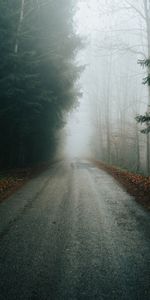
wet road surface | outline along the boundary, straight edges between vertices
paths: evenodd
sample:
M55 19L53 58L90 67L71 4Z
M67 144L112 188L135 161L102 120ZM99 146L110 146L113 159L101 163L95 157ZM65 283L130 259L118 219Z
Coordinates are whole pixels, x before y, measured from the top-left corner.
M103 300L107 299L146 300L150 299L150 220L149 213L136 203L117 183L111 176L100 170L87 161L77 160L63 161L56 164L50 169L35 178L5 202L0 205L0 300L14 299L65 300L96 299Z

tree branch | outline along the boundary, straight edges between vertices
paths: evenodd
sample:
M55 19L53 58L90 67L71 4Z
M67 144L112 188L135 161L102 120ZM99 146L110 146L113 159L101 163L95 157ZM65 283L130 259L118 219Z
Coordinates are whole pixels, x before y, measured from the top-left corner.
M125 0L126 3L140 15L144 20L145 22L146 20L146 18L144 14L135 6L127 0Z

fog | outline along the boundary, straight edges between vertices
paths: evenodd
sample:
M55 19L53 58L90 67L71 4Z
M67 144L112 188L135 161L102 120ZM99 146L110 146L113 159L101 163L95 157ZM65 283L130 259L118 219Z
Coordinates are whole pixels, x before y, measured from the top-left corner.
M150 44L150 0L76 0L72 1L48 0L29 1L25 0L0 1L0 18L2 18L0 36L0 55L1 59L0 80L1 99L0 104L0 138L1 142L0 151L0 167L5 168L23 167L51 160L58 155L90 157L134 171L149 174L150 170Z
M138 61L149 57L149 51L148 47L149 43L147 17L146 12L149 12L149 1L136 1L132 0L128 1L90 0L92 1L79 1L78 8L75 19L76 29L80 36L84 37L85 47L79 53L77 57L77 62L86 66L79 83L81 87L82 95L78 109L70 115L67 127L68 133L66 151L71 155L91 155L92 157L106 161L112 164L116 164L134 171L147 172L147 164L149 164L149 147L148 134L142 134L140 130L144 127L138 124L135 119L136 115L144 114L147 110L149 99L148 86L142 84L143 78L147 76L148 69L138 64Z
M91 52L91 46L92 35L98 22L98 18L94 16L95 14L95 9L96 1L91 1L92 7L92 12L89 6L89 1L78 1L77 12L74 20L75 24L75 28L77 32L81 37L84 41L84 48L78 53L77 58L77 64L85 66L85 69L81 75L79 82L80 89L83 96L79 100L79 104L77 109L76 109L69 115L67 125L65 129L65 134L66 132L67 138L65 148L65 152L66 156L74 157L79 156L88 157L92 155L91 146L91 138L93 134L93 130L91 125L91 107L89 99L88 88L89 75L87 70L90 66L90 63L88 53Z

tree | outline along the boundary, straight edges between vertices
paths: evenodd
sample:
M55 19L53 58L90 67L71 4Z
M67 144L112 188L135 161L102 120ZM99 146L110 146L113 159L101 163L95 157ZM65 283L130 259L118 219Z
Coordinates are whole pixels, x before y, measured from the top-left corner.
M21 166L49 159L50 155L54 154L58 143L57 138L57 131L64 126L67 112L73 108L77 101L79 93L76 87L76 81L80 73L81 68L75 65L74 59L77 51L81 45L80 40L74 31L73 23L74 7L74 1L64 0L60 2L59 0L40 0L36 1L18 0L9 0L0 2L0 21L1 19L0 40L4 42L0 44L0 52L2 63L0 67L0 124L1 130L0 134L1 144L0 154L1 158L1 165L6 166Z
M121 59L125 61L124 56L132 55L132 59L135 59L136 62L139 57L146 59L145 58L150 56L150 1L148 0L136 1L138 0L126 0L119 2L118 0L110 1L111 0L105 1L102 7L102 1L97 0L97 3L99 3L99 10L101 18L103 13L108 15L114 13L114 18L115 22L113 23L112 18L107 23L107 29L99 30L98 31L101 35L100 41L96 43L96 49L100 56L104 57L108 55L110 49L112 50L113 60L118 59L118 67L121 61L119 56L120 54ZM120 111L120 120L121 124L120 128L120 132L117 133L118 141L121 140L118 144L120 148L120 152L126 161L125 154L127 146L127 137L124 136L128 126L126 118L128 116L126 108L128 108L127 99L127 92L130 88L129 85L123 96L124 99L121 104L122 105L124 101L126 107L122 107ZM131 26L124 20L123 24L126 24L126 26L121 27L119 23L119 28L115 28L117 22L115 18L116 13L123 16L122 12L126 12L125 11L129 13L124 15L128 16L128 15L136 17L137 21L137 25L135 21L134 22L135 26ZM134 137L133 140L134 148L136 148L137 158L137 170L139 170L140 163L139 159L140 155L138 130L137 126L133 125L133 128L135 132L136 142L134 142ZM146 151L147 153L146 157L147 161L147 169L150 169L149 165L150 157L150 146L149 135L147 135ZM125 39L122 33L126 34L128 31L128 35L133 35L135 39ZM148 85L149 92L147 110L147 114L149 114L150 100L150 89ZM122 81L123 85L126 86L126 80L123 76ZM110 119L107 115L107 126L110 126ZM138 104L139 100L134 94L132 100L135 99ZM150 74L149 65L147 67L148 79ZM111 102L110 108L112 111L112 96L111 94L110 104ZM121 100L122 96L118 92L118 99ZM120 87L120 82L117 88L119 91ZM129 106L136 105L131 103ZM107 99L105 99L106 103L107 105ZM121 83L122 89L124 88ZM112 141L114 139L108 139ZM110 26L111 22L113 24ZM110 76L108 73L108 78ZM118 158L120 156L117 154ZM131 89L132 87L130 83ZM128 140L130 139L128 136Z

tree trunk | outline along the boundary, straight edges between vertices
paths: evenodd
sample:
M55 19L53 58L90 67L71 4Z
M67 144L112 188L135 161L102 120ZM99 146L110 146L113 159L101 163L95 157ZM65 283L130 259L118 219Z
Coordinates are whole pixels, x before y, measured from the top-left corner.
M139 137L138 126L136 123L136 171L139 172L140 170L140 152Z
M108 62L108 83L107 90L106 107L105 113L106 125L106 133L107 149L107 159L108 163L111 163L111 145L110 134L111 136L110 129L110 124L111 120L110 113L110 84L111 80L112 64L112 52L111 50L110 56Z
M150 60L150 0L144 0L145 17L147 30L147 37L148 53L148 57ZM146 139L146 149L147 155L146 153L147 170L147 175L149 175L150 173L150 135L148 132ZM150 86L148 86L148 99L147 112L149 115L150 111ZM148 73L149 76L150 74L150 66L149 66L147 71Z
M24 16L24 12L25 0L21 0L21 4L20 13L19 21L17 29L17 33L15 45L14 49L14 53L16 54L18 53L19 43L19 37L21 26Z

